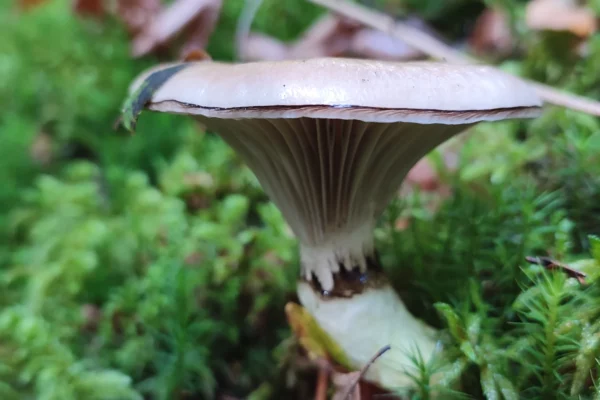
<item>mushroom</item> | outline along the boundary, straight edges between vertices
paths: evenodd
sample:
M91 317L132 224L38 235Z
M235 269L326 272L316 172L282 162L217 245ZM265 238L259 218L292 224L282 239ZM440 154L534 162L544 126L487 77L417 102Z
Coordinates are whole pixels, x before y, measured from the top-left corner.
M361 368L382 346L391 345L392 349L370 367L364 378L386 388L412 385L405 369L411 365L408 352L418 349L425 360L429 360L437 348L434 330L417 319L409 312L386 278L374 246L373 230L379 217L398 190L407 173L416 162L441 143L479 122L534 117L540 113L540 99L521 81L490 67L427 62L406 63L338 58L318 58L306 60L259 62L233 64L209 61L156 68L140 76L132 86L132 100L124 122L132 127L138 113L144 108L161 112L191 115L222 137L251 168L269 197L280 210L300 243L301 272L297 287L300 302L342 349L355 368Z

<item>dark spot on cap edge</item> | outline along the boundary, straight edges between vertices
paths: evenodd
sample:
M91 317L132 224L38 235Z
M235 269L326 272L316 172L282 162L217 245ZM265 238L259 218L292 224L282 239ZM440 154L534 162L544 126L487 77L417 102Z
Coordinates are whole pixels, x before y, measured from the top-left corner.
M127 130L133 132L135 129L138 117L150 100L156 91L174 75L183 69L194 63L186 62L159 70L152 73L146 78L136 91L126 98L122 111L122 118L121 123Z

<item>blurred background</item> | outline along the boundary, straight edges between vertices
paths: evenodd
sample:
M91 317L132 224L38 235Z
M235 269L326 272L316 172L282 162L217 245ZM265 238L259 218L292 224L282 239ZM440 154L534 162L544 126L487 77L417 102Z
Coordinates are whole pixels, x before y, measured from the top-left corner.
M160 62L203 58L206 51L215 60L235 61L340 56L406 61L426 59L430 56L398 39L335 14L306 0L20 0L0 2L0 399L222 399L314 399L318 368L310 361L289 328L283 306L296 298L297 246L278 210L271 205L252 174L220 139L188 118L144 112L134 136L115 126L131 80L144 69ZM444 388L444 398L507 399L599 399L600 293L597 282L600 255L600 179L600 122L595 115L549 104L537 120L483 124L439 148L412 170L396 201L388 208L376 231L383 262L411 312L444 332L449 357L437 366L415 362L416 390L401 394L405 399L428 399ZM402 22L455 49L514 74L592 99L600 99L600 36L597 32L600 0L362 0L359 5ZM548 256L557 262L548 268L527 262L525 256ZM581 284L571 269L583 270L587 275Z

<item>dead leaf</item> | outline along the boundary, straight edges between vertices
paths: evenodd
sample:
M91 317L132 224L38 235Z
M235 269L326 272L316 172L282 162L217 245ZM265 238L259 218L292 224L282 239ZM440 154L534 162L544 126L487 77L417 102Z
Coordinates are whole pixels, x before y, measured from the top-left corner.
M47 0L18 0L17 3L17 8L21 11L29 11L36 7L41 5L47 2Z
M477 19L472 33L469 39L469 43L476 54L491 54L505 56L511 52L513 46L514 40L509 24L507 16L502 11L490 8L485 10Z
M386 346L381 349L362 367L360 371L355 371L344 373L336 371L332 372L332 381L336 389L335 393L332 400L361 400L362 398L369 399L373 398L375 393L382 394L385 392L371 384L362 381L362 379L373 363L386 352L392 348L390 346Z
M106 14L106 10L104 0L74 0L73 5L73 10L77 15L89 17L100 18Z
M577 1L571 0L533 0L526 5L526 24L531 30L537 30L566 31L580 37L587 37L594 33L597 29L597 22L594 12L590 8L578 5Z
M559 270L564 272L568 277L576 279L581 285L586 284L585 279L587 276L586 274L571 267L565 264L559 262L548 257L540 257L528 256L525 257L526 261L532 264L540 265L548 270Z
M315 392L315 397L314 395L315 400L327 400L327 393L329 381L330 368L325 367L321 366L318 369L318 374L316 387Z
M100 309L96 305L90 304L84 304L81 308L80 312L83 320L82 328L87 331L95 331L99 324L102 317L102 313Z
M182 61L186 62L199 61L211 61L212 58L207 52L200 48L190 48L182 52Z
M260 61L264 60L269 61L277 61L286 59L289 51L288 47L280 41L267 35L256 33L250 33L246 38L241 39L238 50L239 52L238 57L245 61Z
M123 23L131 35L135 35L142 31L144 27L148 26L154 17L161 9L161 0L117 0L116 7L114 12Z
M344 373L334 373L332 377L332 381L336 389L336 390L331 400L361 400L360 386L356 384L360 379L361 371L354 371L356 372Z
M258 33L242 34L238 41L238 58L247 61L297 59L321 57L352 56L377 59L398 60L408 60L422 57L423 53L386 34L374 29L361 28L358 24L348 19L331 14L327 14L319 19L294 43L287 45L278 40L267 35ZM414 19L410 24L420 24L418 28L425 24Z
M304 348L311 360L321 359L332 360L341 366L346 368L350 368L350 362L347 358L344 352L334 340L319 325L305 308L298 304L290 302L285 305L285 312L290 326L302 347Z
M404 61L422 58L425 54L415 49L385 33L378 30L368 28L364 28L355 33L352 38L349 48L350 52L359 56L372 59Z
M30 152L30 156L35 163L41 166L48 166L51 162L53 158L53 141L51 135L43 131L36 135L36 136L33 140L29 150Z
M425 191L434 191L438 186L439 182L438 175L431 163L427 158L423 158L417 162L407 175L406 180L407 183L416 185L421 189Z
M360 28L359 24L348 19L336 16L332 14L328 14L316 21L302 36L296 43L291 46L289 53L288 58L305 58L335 56L341 55L347 52L350 48L351 41L354 35Z
M197 47L204 48L213 30L218 18L222 4L221 0L177 0L168 7L156 15L148 25L140 32L135 37L132 44L132 53L134 57L140 57L149 53L161 45L165 44L175 36L186 28L191 27L191 39L188 39L188 46L192 44Z
M198 17L189 24L184 33L185 39L181 52L185 55L186 53L202 51L207 47L210 38L218 21L222 5L222 0L212 0L212 5L207 7Z
M442 194L446 194L446 189L441 182L437 172L429 159L426 157L419 160L408 173L406 179L407 184L417 186L422 190L428 192L438 191ZM461 143L449 143L445 146L441 146L439 150L442 152L443 161L446 170L451 172L456 170L458 167L458 150Z

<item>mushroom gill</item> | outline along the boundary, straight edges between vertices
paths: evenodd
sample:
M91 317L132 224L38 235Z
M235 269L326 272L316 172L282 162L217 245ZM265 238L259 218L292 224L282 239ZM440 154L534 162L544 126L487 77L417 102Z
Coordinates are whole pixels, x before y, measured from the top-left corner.
M348 120L303 118L289 119L227 119L198 117L207 127L216 132L240 155L255 174L265 191L281 211L301 244L302 276L309 281L315 276L322 290L331 291L334 286L334 274L344 270L350 271L357 268L366 273L369 258L375 258L372 233L376 221L397 191L408 171L422 157L445 140L465 129L468 125L449 125L400 123L390 124Z

